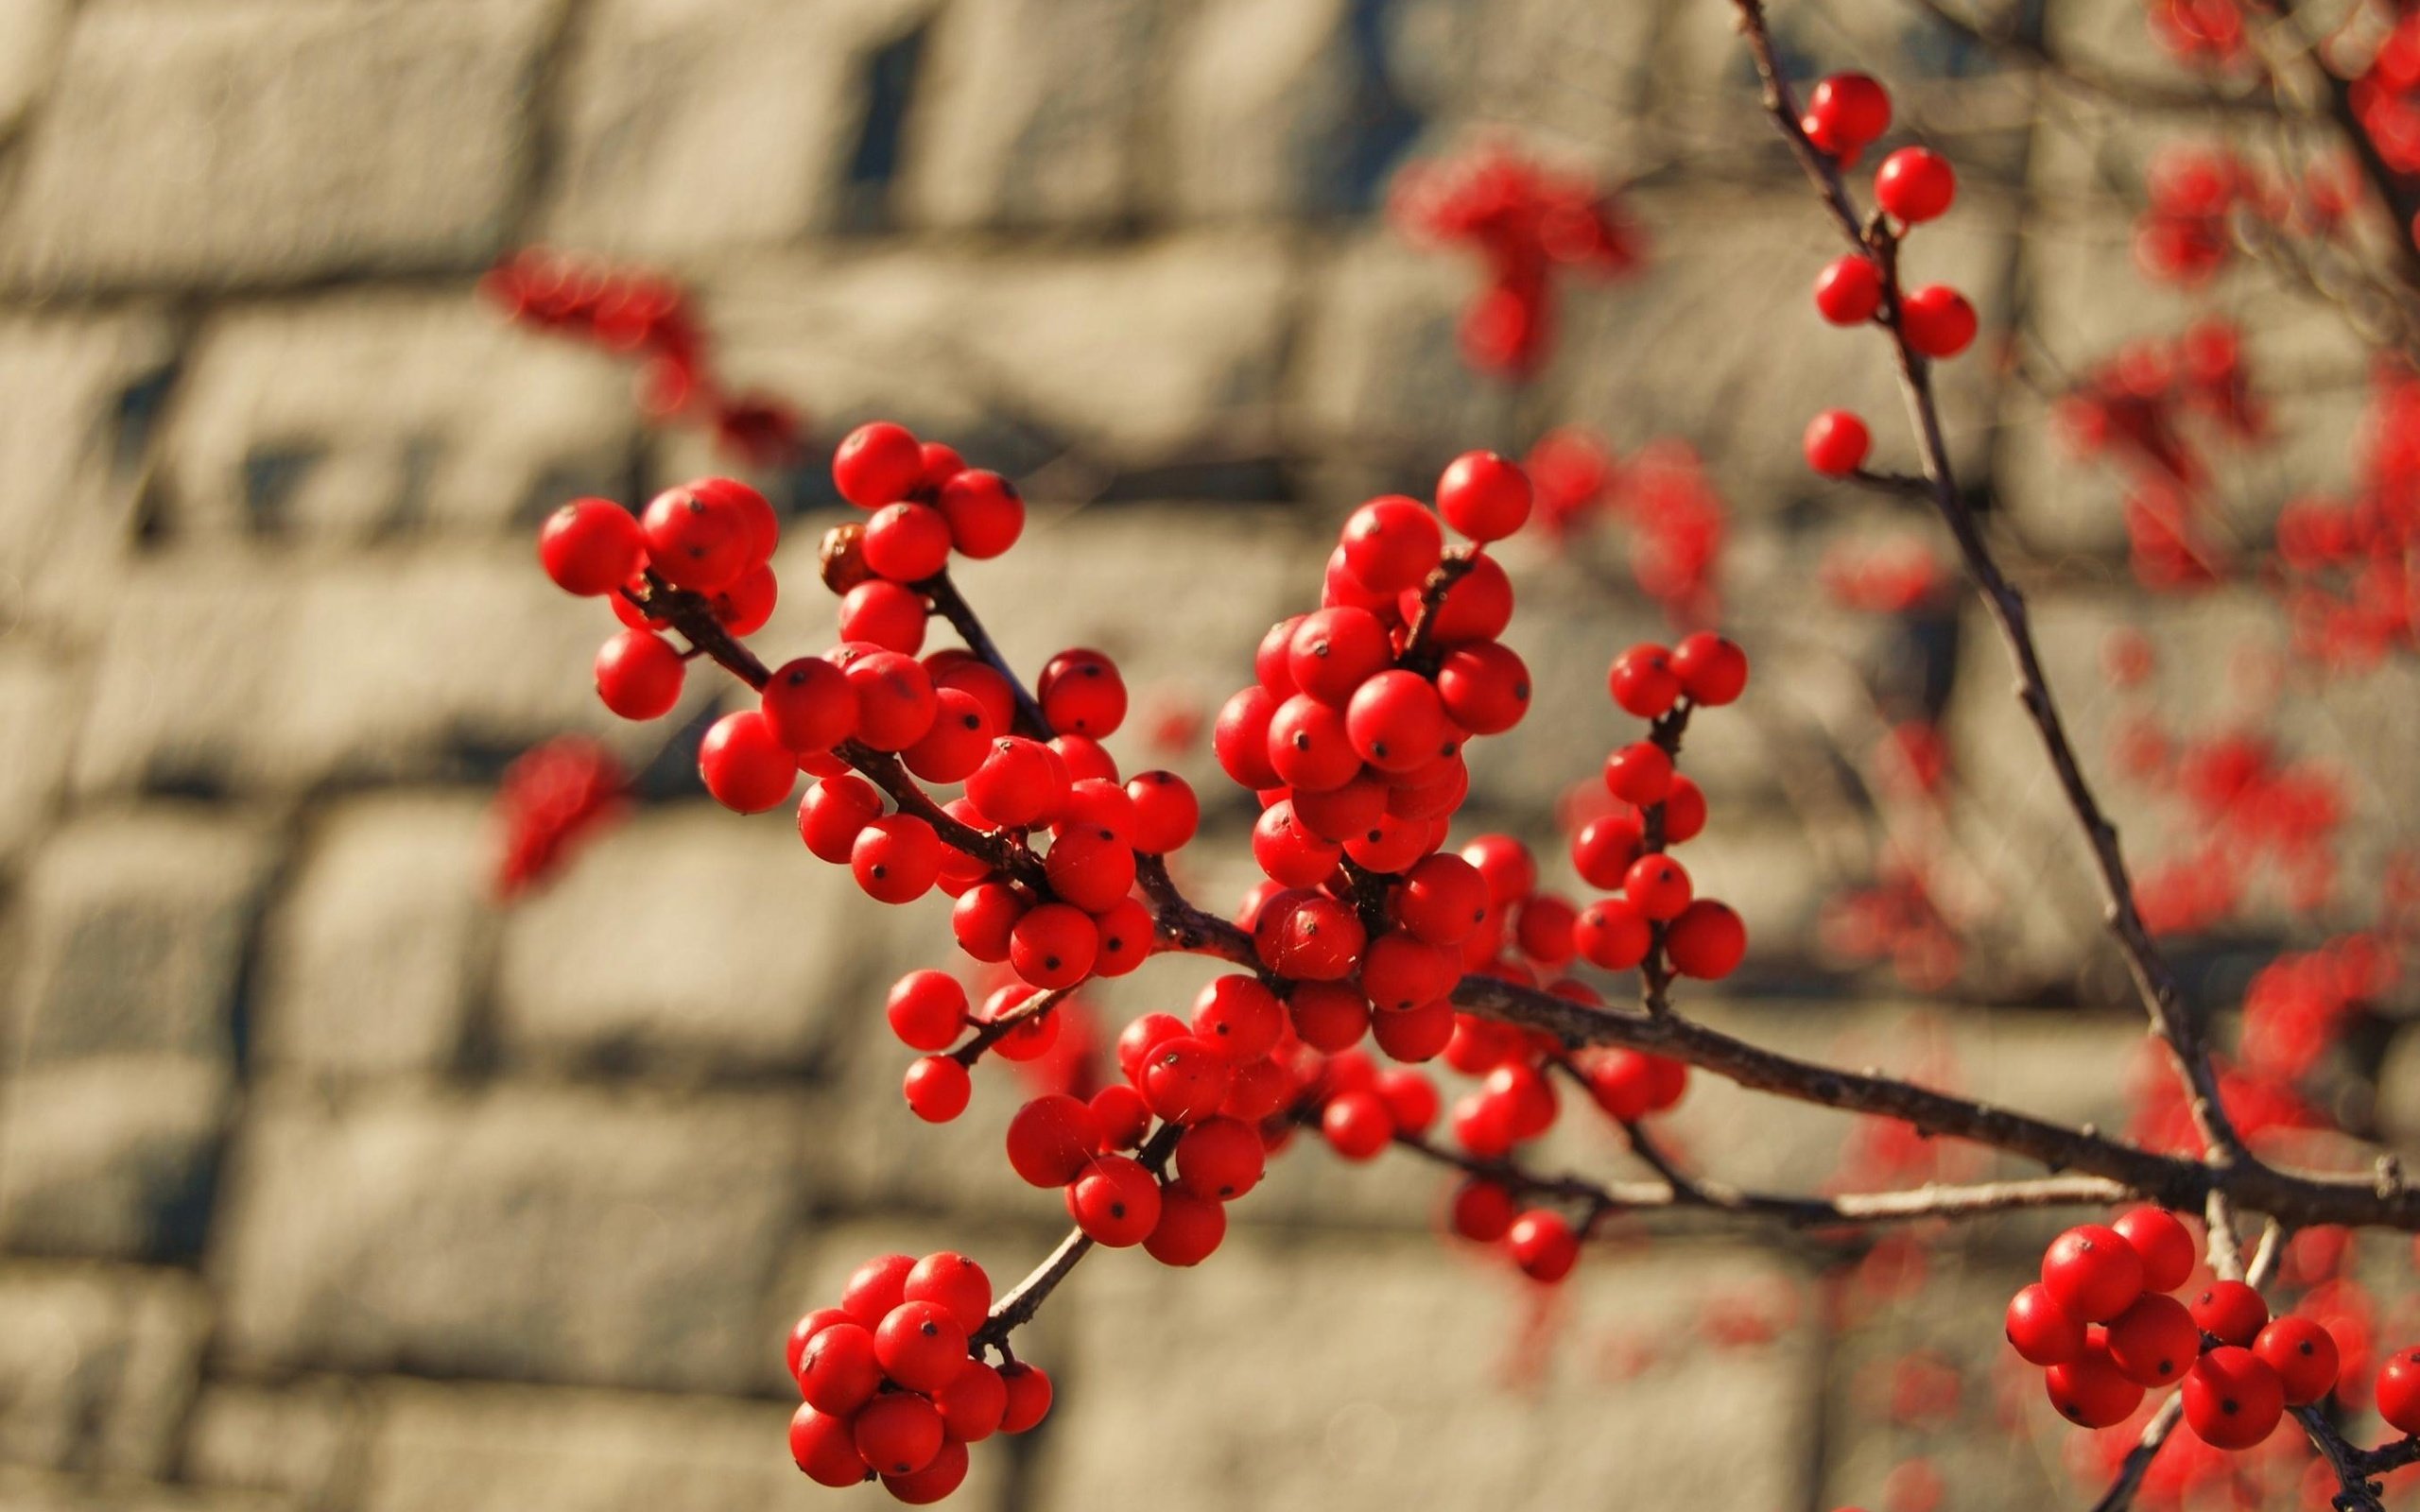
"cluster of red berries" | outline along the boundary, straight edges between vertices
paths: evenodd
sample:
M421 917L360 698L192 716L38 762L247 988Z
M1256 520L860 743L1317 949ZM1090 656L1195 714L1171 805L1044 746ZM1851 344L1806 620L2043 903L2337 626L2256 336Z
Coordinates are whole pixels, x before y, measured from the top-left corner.
M2348 93L2353 112L2388 166L2400 175L2420 176L2420 13L2405 10L2377 46L2366 69L2352 80Z
M2389 652L2420 650L2420 593L2408 564L2420 546L2420 378L2382 362L2374 371L2358 491L2349 500L2306 499L2290 504L2279 516L2276 530L2277 554L2290 577L2287 601L2297 652L2326 666L2354 670L2373 666Z
M2225 320L2201 321L2172 339L2131 342L2086 372L2060 401L2058 415L2064 438L2078 455L2116 459L2147 475L2197 492L2208 484L2212 472L2189 426L2204 427L2225 440L2240 444L2261 439L2269 431L2268 412L2254 391L2238 328Z
M1626 273L1640 266L1644 238L1615 204L1583 177L1558 173L1515 155L1501 144L1489 144L1457 159L1410 164L1397 177L1391 198L1391 216L1408 232L1426 241L1474 246L1486 262L1488 283L1465 312L1460 334L1465 359L1478 369L1518 377L1531 372L1543 359L1551 337L1550 278L1555 267L1569 267L1603 278Z
M554 875L580 843L609 825L624 811L628 782L620 763L601 746L585 738L567 736L550 740L523 753L508 766L494 798L493 813L503 838L491 885L497 900L510 901Z
M2147 22L2153 38L2182 61L2208 68L2225 67L2246 58L2250 49L2250 28L2242 0L2146 0Z
M1893 323L1910 350L1927 358L1946 359L1964 352L1977 335L1978 319L1971 303L1955 288L1938 284L1910 290L1893 287L1880 259L1862 249L1836 259L1819 274L1812 292L1818 312L1831 325L1855 326L1880 319ZM1880 84L1864 74L1828 76L1811 90L1801 126L1810 142L1844 168L1854 165L1865 147L1888 132L1893 116L1890 96ZM1927 148L1910 146L1893 152L1879 164L1873 180L1876 203L1900 226L1900 235L1946 213L1956 198L1956 176L1947 160ZM1807 466L1824 476L1847 476L1860 469L1870 449L1871 436L1861 419L1846 410L1830 410L1814 417L1803 438Z
M1951 586L1950 578L1934 548L1921 541L1906 540L1858 550L1845 542L1826 553L1819 568L1819 579L1828 596L1840 606L1868 613L1908 615L1937 607Z
M2323 1326L2296 1315L2273 1320L2259 1292L2239 1280L2215 1280L2187 1306L2171 1296L2192 1277L2198 1250L2189 1229L2171 1213L2149 1207L2129 1211L2109 1226L2082 1225L2062 1234L2046 1251L2039 1282L2022 1289L2008 1306L2007 1335L2020 1357L2046 1369L2047 1394L2063 1416L2086 1428L2112 1426L2133 1414L2148 1389L2182 1383L2185 1421L2204 1443L2222 1450L2246 1450L2267 1438L2289 1406L2318 1402L2336 1386L2339 1365L2337 1343Z
M2150 279L2198 287L2233 260L2237 248L2229 218L2238 212L2302 235L2327 237L2342 230L2353 198L2342 164L2313 165L2299 181L2273 180L2231 150L2176 146L2160 153L2146 175L2146 205L2136 221L2134 245L2138 266Z
M1044 1371L1019 1361L991 1366L973 1342L986 1326L993 1301L992 1284L980 1265L963 1256L944 1250L918 1259L896 1253L869 1260L850 1277L838 1304L804 1315L788 1333L786 1362L804 1400L789 1426L789 1448L801 1470L824 1486L848 1487L877 1477L895 1499L914 1505L938 1502L958 1488L969 1470L968 1446L998 1434L1019 1435L1040 1424L1051 1403L1052 1385Z
M482 290L519 324L584 339L614 352L639 355L642 406L656 419L701 417L724 447L745 462L768 466L784 465L797 457L802 423L790 405L762 396L727 394L716 380L709 365L706 340L678 285L656 274L614 270L582 258L527 247L504 259L482 279Z

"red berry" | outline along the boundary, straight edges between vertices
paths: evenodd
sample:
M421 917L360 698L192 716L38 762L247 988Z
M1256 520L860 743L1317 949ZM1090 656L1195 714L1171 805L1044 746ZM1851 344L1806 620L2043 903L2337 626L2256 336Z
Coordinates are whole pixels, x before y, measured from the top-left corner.
M1910 347L1927 358L1944 359L1956 356L1971 344L1979 328L1977 315L1970 303L1956 290L1945 285L1929 285L1909 292L1902 300L1902 327Z
M1404 1066L1379 1073L1376 1089L1385 1105L1395 1130L1421 1134L1435 1123L1441 1108L1436 1085L1423 1073Z
M950 526L939 508L902 500L883 506L866 524L861 543L865 566L885 579L903 584L921 582L944 570L952 541Z
M1514 602L1511 582L1503 568L1489 557L1475 558L1471 569L1447 589L1429 626L1430 638L1437 645L1449 646L1499 638L1510 623ZM1397 594L1397 611L1408 625L1420 610L1422 590L1414 588Z
M845 1310L836 1307L828 1307L816 1310L801 1317L791 1328L786 1346L786 1364L790 1374L795 1378L800 1370L805 1347L816 1334L836 1324L854 1321Z
M1515 919L1514 936L1524 955L1544 970L1558 970L1569 963L1577 950L1574 941L1576 912L1564 899L1540 894L1523 902Z
M1665 835L1668 845L1683 844L1703 833L1707 817L1706 803L1703 793L1686 775L1676 775L1665 800Z
M1417 501L1401 495L1387 495L1365 502L1347 521L1340 537L1345 564L1355 577L1374 593L1390 594L1419 586L1440 562L1443 538L1437 516Z
M850 1422L843 1418L820 1412L810 1405L803 1404L792 1418L788 1438L790 1451L800 1469L820 1485L837 1488L861 1484L868 1473L868 1467L856 1449Z
M850 1417L873 1397L882 1380L873 1333L856 1320L828 1325L807 1342L795 1375L804 1400L818 1411L843 1418Z
M945 1050L955 1042L967 1016L968 1001L961 984L944 971L918 969L898 979L888 995L886 1013L890 1029L907 1047L926 1052Z
M1287 698L1272 714L1269 729L1269 761L1281 784L1305 794L1323 793L1344 786L1362 771L1362 760L1349 738L1343 714L1336 708L1303 694Z
M1487 882L1478 868L1459 855L1426 856L1406 871L1389 893L1390 915L1416 936L1433 945L1460 944L1485 919L1489 902Z
M984 707L973 696L957 689L938 689L935 694L935 714L925 735L899 753L910 772L929 782L946 783L962 782L982 763L997 731Z
M1635 1051L1615 1050L1606 1053L1587 1066L1585 1074L1593 1098L1607 1114L1617 1122L1631 1123L1649 1113L1654 1091L1654 1074L1651 1058Z
M1506 1242L1516 1264L1530 1278L1541 1282L1556 1282L1567 1276L1578 1259L1578 1238L1563 1216L1548 1210L1530 1210L1514 1220L1506 1233Z
M615 714L631 720L648 720L662 716L679 701L686 669L680 653L660 636L644 629L625 629L607 641L597 653L594 668L596 686L600 699Z
M655 571L675 586L709 594L723 589L751 565L752 533L746 514L729 500L702 497L685 489L670 489L649 502L640 520L649 560Z
M1107 1247L1130 1247L1142 1242L1157 1225L1162 1202L1161 1187L1149 1171L1131 1158L1106 1154L1096 1158L1064 1192L1070 1218L1094 1241ZM1011 1383L1012 1417L1015 1392Z
M639 573L646 556L646 541L639 522L618 504L599 498L582 498L563 505L547 517L539 534L539 557L546 576L563 591L585 597L614 593Z
M1410 1010L1379 1012L1372 1018L1372 1039L1384 1053L1400 1063L1414 1064L1431 1059L1443 1052L1454 1035L1456 1017L1450 1001L1440 997Z
M2404 1348L2388 1356L2378 1370L2375 1384L2375 1403L2382 1420L2403 1435L2420 1435L2420 1349Z
M1667 927L1666 952L1675 971L1698 980L1719 980L1731 974L1743 960L1747 943L1745 928L1736 912L1718 901L1697 898Z
M1138 900L1122 899L1094 918L1098 937L1093 971L1099 977L1120 977L1139 967L1154 949L1156 925L1151 911Z
M882 813L882 802L878 790L855 774L823 779L810 787L801 802L798 818L802 838L817 858L838 865L849 863L856 838L863 829Z
M743 639L756 632L769 622L778 599L778 579L769 565L760 562L746 567L736 578L711 597L710 608L715 620L733 637Z
M1533 494L1529 477L1519 466L1492 452L1469 452L1459 456L1443 472L1436 491L1438 512L1456 531L1476 541L1486 542L1512 535L1528 518Z
M915 1263L914 1257L893 1253L873 1258L857 1267L841 1290L840 1306L871 1332L904 1298L905 1279Z
M949 1057L930 1055L912 1061L903 1079L903 1095L912 1113L922 1121L934 1124L949 1123L964 1112L972 1097L971 1074L966 1067Z
M1614 703L1638 718L1654 719L1668 712L1684 692L1679 679L1671 667L1669 650L1658 644L1644 644L1631 647L1615 660L1609 672L1608 686Z
M1063 902L1042 903L1026 912L1011 930L1010 962L1021 979L1034 987L1049 990L1074 986L1090 973L1098 949L1098 931L1083 909Z
M929 1504L946 1498L961 1486L969 1469L969 1454L964 1443L945 1431L940 1449L923 1469L908 1474L884 1474L881 1479L884 1488L893 1499L907 1504Z
M1306 982L1295 985L1288 1003L1289 1020L1297 1036L1312 1049L1331 1056L1356 1047L1370 1029L1368 1004L1357 990L1338 983Z
M1384 1011L1408 1011L1449 994L1461 974L1460 953L1448 947L1427 944L1407 931L1383 934L1368 942L1361 960L1361 988L1374 1008Z
M1191 840L1199 825L1200 802L1192 788L1182 777L1163 769L1141 773L1128 781L1124 788L1134 804L1135 819L1132 838L1135 850L1158 856L1180 849Z
M1002 475L986 470L961 470L939 488L938 506L948 525L954 547L971 559L988 559L1004 554L1020 537L1025 522L1025 507L1015 487Z
M888 1379L912 1391L930 1394L949 1384L959 1373L960 1362L967 1358L967 1331L951 1307L931 1300L908 1299L892 1309L874 1332L875 1353ZM916 1273L911 1270L906 1285L913 1286Z
M2196 1246L2190 1231L2173 1214L2153 1206L2133 1208L2114 1220L2111 1227L2127 1239L2142 1260L2144 1287L2147 1291L2170 1293L2189 1280L2196 1261Z
M997 1369L980 1360L969 1358L948 1385L933 1397L936 1407L941 1412L949 1438L964 1443L978 1442L997 1432L1007 1405L1007 1388Z
M1180 1267L1195 1266L1216 1250L1226 1233L1227 1219L1221 1204L1168 1189L1162 1194L1160 1217L1144 1244L1147 1252L1163 1264Z
M1673 650L1670 662L1673 672L1680 678L1685 694L1696 704L1704 707L1719 707L1734 702L1745 689L1749 669L1745 652L1735 644L1711 632L1700 631L1685 638Z
M827 751L855 733L857 714L856 696L843 671L821 658L802 658L777 668L762 693L761 710L775 738L787 749L798 752Z
M1030 1185L1046 1188L1064 1186L1076 1178L1103 1145L1101 1123L1089 1104L1064 1093L1048 1093L1027 1102L1011 1119L1007 1133L1007 1154L1013 1171Z
M1649 741L1639 741L1619 748L1609 757L1603 771L1607 787L1617 798L1640 807L1660 802L1668 789L1672 774L1671 759L1661 747Z
M1188 1034L1164 1040L1150 1050L1138 1083L1155 1115L1171 1123L1193 1124L1215 1115L1226 1094L1232 1074L1230 1066L1213 1046Z
M1312 895L1296 894L1274 899L1256 922L1253 943L1262 962L1280 974L1301 980L1326 981L1340 980L1351 971L1366 942L1365 931L1353 908L1334 899Z
M1574 922L1574 943L1580 954L1600 969L1619 971L1636 967L1645 959L1652 943L1651 923L1632 901L1624 897L1608 897L1594 901L1580 911Z
M795 755L783 746L758 710L747 709L725 714L711 726L700 745L700 773L709 793L721 804L742 814L763 813L786 801L799 776Z
M2127 1418L2140 1402L2145 1389L2121 1374L2104 1352L2088 1351L2076 1359L2048 1366L2045 1376L2046 1391L2053 1406L2071 1421L2087 1428L2110 1427Z
M1846 476L1856 472L1863 464L1871 448L1871 436L1864 422L1850 411L1835 409L1820 413L1807 424L1803 442L1805 457L1811 471L1825 476Z
M909 1475L924 1469L940 1454L945 1432L939 1411L923 1397L904 1392L885 1394L866 1405L854 1420L853 1433L856 1449L867 1464L887 1477Z
M737 479L717 476L696 479L684 486L690 492L716 505L727 505L738 512L748 525L749 558L752 564L761 565L770 558L779 545L781 527L777 512L761 492Z
M2215 1282L2193 1300L2189 1308L2198 1326L2223 1344L2248 1348L2270 1318L2269 1307L2256 1290L2242 1281L2221 1280Z
M1341 857L1341 848L1312 833L1297 820L1291 801L1281 799L1264 810L1254 826L1251 841L1253 859L1271 879L1288 886L1306 887L1319 885L1335 870Z
M1026 828L1048 822L1061 811L1067 799L1069 782L1063 760L1045 744L1011 734L994 740L990 753L966 781L966 795L992 824L1008 828Z
M929 730L938 712L937 695L922 663L906 654L875 650L850 662L843 671L857 700L857 739L879 751L903 751L923 738Z
M1643 829L1638 819L1629 815L1608 815L1589 821L1572 837L1571 855L1576 871L1590 886L1608 891L1618 888L1631 867L1643 854Z
M2142 1294L2142 1267L2138 1255L2120 1234L2101 1225L2083 1225L2066 1230L2049 1245L2041 1265L2041 1281L2063 1309L2084 1322L2105 1322L2118 1315Z
M890 814L869 821L858 834L851 850L850 866L860 889L878 901L895 903L910 902L929 890L939 875L942 847L929 823L913 815Z
M1844 73L1825 77L1815 85L1808 96L1805 128L1825 152L1837 157L1850 155L1887 133L1892 118L1891 99L1883 86L1862 73Z
M856 585L843 595L837 622L843 640L867 643L908 655L917 654L925 643L930 608L924 594L901 583L874 576Z
M1348 1160L1366 1161L1382 1152L1393 1137L1393 1124L1383 1100L1373 1091L1353 1091L1331 1098L1322 1108L1321 1125L1322 1136L1335 1151Z
M1071 830L1055 838L1044 864L1050 888L1063 900L1087 912L1101 912L1127 896L1135 884L1136 868L1133 850L1110 830L1096 827Z
M1495 734L1513 728L1527 713L1533 694L1528 667L1514 652L1495 641L1482 640L1457 646L1441 661L1435 683L1444 711L1455 724L1476 734Z
M1657 852L1641 856L1625 874L1622 892L1647 919L1657 923L1673 920L1686 908L1692 898L1692 885L1686 869L1666 853Z
M858 427L843 438L835 450L832 466L835 484L843 498L861 508L874 510L910 496L921 485L925 472L925 455L915 437L905 428L890 421L874 421Z
M1220 766L1236 782L1253 790L1264 790L1283 785L1269 760L1269 734L1271 719L1281 700L1257 682L1234 694L1222 708L1214 727L1213 748Z
M2285 1402L2290 1405L2308 1405L2322 1400L2337 1386L2341 1355L2333 1335L2320 1323L2308 1317L2290 1316L2274 1320L2260 1330L2252 1351L2275 1371L2281 1382Z
M1047 1414L1052 1401L1052 1387L1049 1377L1041 1369L1024 1361L1003 1366L1000 1374L1008 1391L1008 1404L1001 1420L1001 1432L1012 1435L1028 1432L1040 1423Z
M1505 1236L1516 1215L1516 1204L1511 1193L1498 1184L1482 1179L1471 1179L1458 1188L1452 1200L1450 1217L1453 1229L1462 1237L1480 1243L1491 1243Z
M1452 754L1458 742L1434 684L1413 672L1397 669L1381 672L1363 682L1352 696L1346 712L1346 729L1354 751L1383 772L1408 772L1440 757Z
M2036 1282L2021 1289L2009 1303L2005 1322L2006 1336L2019 1356L2031 1364L2045 1366L2066 1363L2081 1357L2085 1348L2084 1324L2062 1308L2047 1288Z
M1911 146L1890 154L1877 169L1875 180L1876 200L1883 210L1910 226L1935 218L1947 210L1955 199L1955 173L1946 159L1926 148Z
M1850 252L1828 264L1814 284L1814 301L1824 319L1839 326L1858 325L1873 318L1880 306L1882 285L1881 273L1869 256Z
M2169 1296L2148 1291L2108 1324L2106 1349L2114 1365L2132 1381L2146 1386L2163 1386L2176 1382L2201 1354L2201 1334L2188 1310Z
M2265 1440L2282 1419L2285 1403L2279 1374L2248 1349L2223 1345L2202 1355L2187 1374L2182 1390L2185 1419L2202 1440L2217 1449L2246 1450Z
M1392 647L1386 627L1369 610L1341 606L1322 609L1301 617L1288 640L1286 660L1287 676L1302 696L1343 709L1362 683L1392 664Z
M1036 684L1036 695L1048 724L1063 735L1080 735L1096 740L1106 739L1122 724L1128 709L1128 692L1115 662L1098 651L1077 649L1060 652L1046 664Z
M1186 1129L1175 1146L1174 1162L1180 1187L1196 1197L1224 1202L1239 1198L1258 1184L1265 1171L1265 1150L1257 1130L1234 1117L1210 1118Z
M1192 1036L1212 1046L1228 1061L1241 1065L1269 1054L1282 1035L1286 1022L1284 1005L1255 976L1231 972L1213 979L1198 995L1191 1022Z

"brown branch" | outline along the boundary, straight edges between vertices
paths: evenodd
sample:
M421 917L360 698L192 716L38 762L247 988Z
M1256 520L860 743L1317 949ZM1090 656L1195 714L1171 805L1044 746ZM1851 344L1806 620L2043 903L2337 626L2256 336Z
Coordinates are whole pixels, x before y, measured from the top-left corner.
M1071 1228L1045 1261L996 1300L985 1324L970 1339L970 1349L977 1351L986 1345L1000 1349L1005 1356L1009 1336L1036 1314L1042 1305L1096 1244L1080 1227ZM1184 1129L1180 1125L1166 1122L1138 1151L1136 1160L1156 1177L1162 1173Z
M1076 988L1068 987L1037 993L998 1017L985 1022L966 1043L950 1052L950 1057L971 1069L992 1046L1029 1022L1046 1018L1075 993Z
M1921 442L1924 477L2016 666L2019 697L2093 854L2112 934L2187 1088L2189 1110L2215 1164L2256 1163L2224 1111L2210 1057L2171 970L2143 923L2117 833L2088 784L2042 667L2024 599L2001 569L1952 472L1927 360L1910 344L1904 326L1896 264L1897 243L1879 215L1862 231L1835 164L1806 136L1765 22L1761 0L1734 0L1764 85L1764 101L1834 218L1858 250L1876 258L1884 276L1881 321L1891 335L1904 399Z
M1423 583L1418 608L1409 627L1404 648L1395 664L1430 677L1434 674L1439 654L1432 643L1434 623L1452 586L1475 569L1479 548L1470 546L1449 549Z
M1482 1160L1411 1133L1397 1133L1393 1143L1418 1157L1530 1196L1564 1202L1581 1208L1589 1217L1620 1212L1696 1209L1776 1220L1794 1228L1854 1227L2060 1206L2102 1206L2125 1200L2128 1190L2117 1183L2094 1177L2054 1177L1964 1185L1933 1185L1902 1191L1843 1194L1829 1199L1751 1192L1699 1181L1599 1182L1569 1175L1549 1175L1530 1170L1509 1158Z
M967 647L1008 680L1014 700L1016 731L1039 740L1049 741L1055 735L1037 701L1005 658L946 570L916 585L960 636Z

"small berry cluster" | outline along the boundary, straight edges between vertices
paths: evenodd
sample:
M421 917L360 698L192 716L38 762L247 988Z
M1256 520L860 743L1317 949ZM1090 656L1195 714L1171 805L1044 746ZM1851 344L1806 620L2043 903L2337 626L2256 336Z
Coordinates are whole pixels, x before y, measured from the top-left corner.
M1598 515L1618 520L1632 531L1631 569L1639 589L1660 603L1674 625L1706 624L1720 614L1715 577L1726 540L1729 510L1693 447L1674 438L1651 441L1626 459L1617 458L1600 438L1575 426L1548 432L1530 451L1524 464L1535 487L1537 518L1556 542L1564 541Z
M1938 219L1956 199L1956 175L1946 159L1923 146L1894 150L1880 163L1872 181L1876 202L1898 227L1893 239L1837 258L1819 274L1812 293L1818 312L1831 325L1853 326L1879 320L1895 330L1910 350L1922 358L1946 359L1964 352L1978 333L1977 314L1962 294L1945 284L1902 290L1895 284L1896 245L1914 226ZM1880 84L1863 74L1840 74L1824 79L1811 91L1801 128L1809 142L1841 168L1853 167L1864 148L1889 131L1893 112L1889 95ZM1844 409L1816 415L1804 435L1804 452L1809 468L1825 476L1848 476L1862 467L1871 445L1870 432L1860 418Z
M500 262L482 281L482 291L518 323L586 340L608 350L639 355L642 405L655 419L700 417L731 455L757 466L782 466L797 458L802 424L792 407L775 399L726 393L712 373L705 338L678 285L658 275L610 269L585 259L527 247Z
M2348 97L2354 113L2387 165L2400 175L2420 176L2420 13L2405 10L2378 44L2366 70L2351 80Z
M2420 592L2407 564L2420 549L2420 379L2383 361L2374 370L2358 490L2349 500L2306 499L2289 505L2277 519L2276 549L2289 579L2287 602L2296 652L2327 667L2352 671L2373 666L2389 652L2420 650Z
M506 770L495 796L493 813L503 839L491 886L498 901L510 901L546 880L564 865L579 845L612 824L624 809L629 782L619 762L603 746L580 737L565 736L547 741L521 754Z
M2338 1347L2327 1330L2302 1316L2273 1319L2258 1291L2240 1280L2216 1280L2187 1306L2172 1297L2193 1275L2197 1250L2190 1231L2173 1214L2149 1207L2129 1211L2109 1226L2083 1225L2064 1232L2046 1250L2039 1282L2022 1289L2008 1306L2007 1336L2021 1359L2045 1367L2048 1397L2062 1415L2083 1427L2109 1427L2131 1416L2148 1389L2182 1383L2184 1420L2204 1443L2221 1450L2246 1450L2267 1439L2289 1406L2318 1402L2337 1385Z
M848 1487L877 1477L893 1498L912 1505L938 1502L958 1488L969 1470L968 1446L998 1434L1019 1435L1040 1424L1051 1403L1051 1383L1043 1370L1011 1359L997 1367L985 1361L976 1341L988 1324L994 1290L982 1267L963 1256L943 1250L920 1259L894 1253L868 1261L850 1277L838 1304L802 1316L788 1335L786 1361L803 1399L789 1428L789 1449L800 1469L821 1486Z
M1517 156L1501 145L1486 145L1459 159L1410 164L1397 178L1389 206L1393 220L1414 237L1443 244L1468 244L1480 252L1487 266L1488 284L1466 310L1460 334L1466 361L1481 371L1525 377L1542 362L1551 338L1551 274L1556 267L1571 267L1604 278L1634 271L1643 259L1643 237L1614 203L1584 178L1557 173Z

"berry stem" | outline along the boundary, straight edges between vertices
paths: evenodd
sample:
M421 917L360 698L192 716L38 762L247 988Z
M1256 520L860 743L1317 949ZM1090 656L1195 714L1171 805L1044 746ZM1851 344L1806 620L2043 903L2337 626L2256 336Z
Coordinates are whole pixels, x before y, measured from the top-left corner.
M996 1300L984 1326L970 1338L970 1347L989 1345L1005 1350L1009 1335L1032 1318L1046 1299L1096 1244L1080 1227L1073 1227L1041 1263ZM1162 1174L1183 1132L1183 1125L1165 1122L1137 1153L1136 1160L1155 1177Z
M1007 680L1015 701L1015 732L1046 742L1055 735L1033 695L1005 658L974 610L945 570L915 585L950 624L969 648Z

